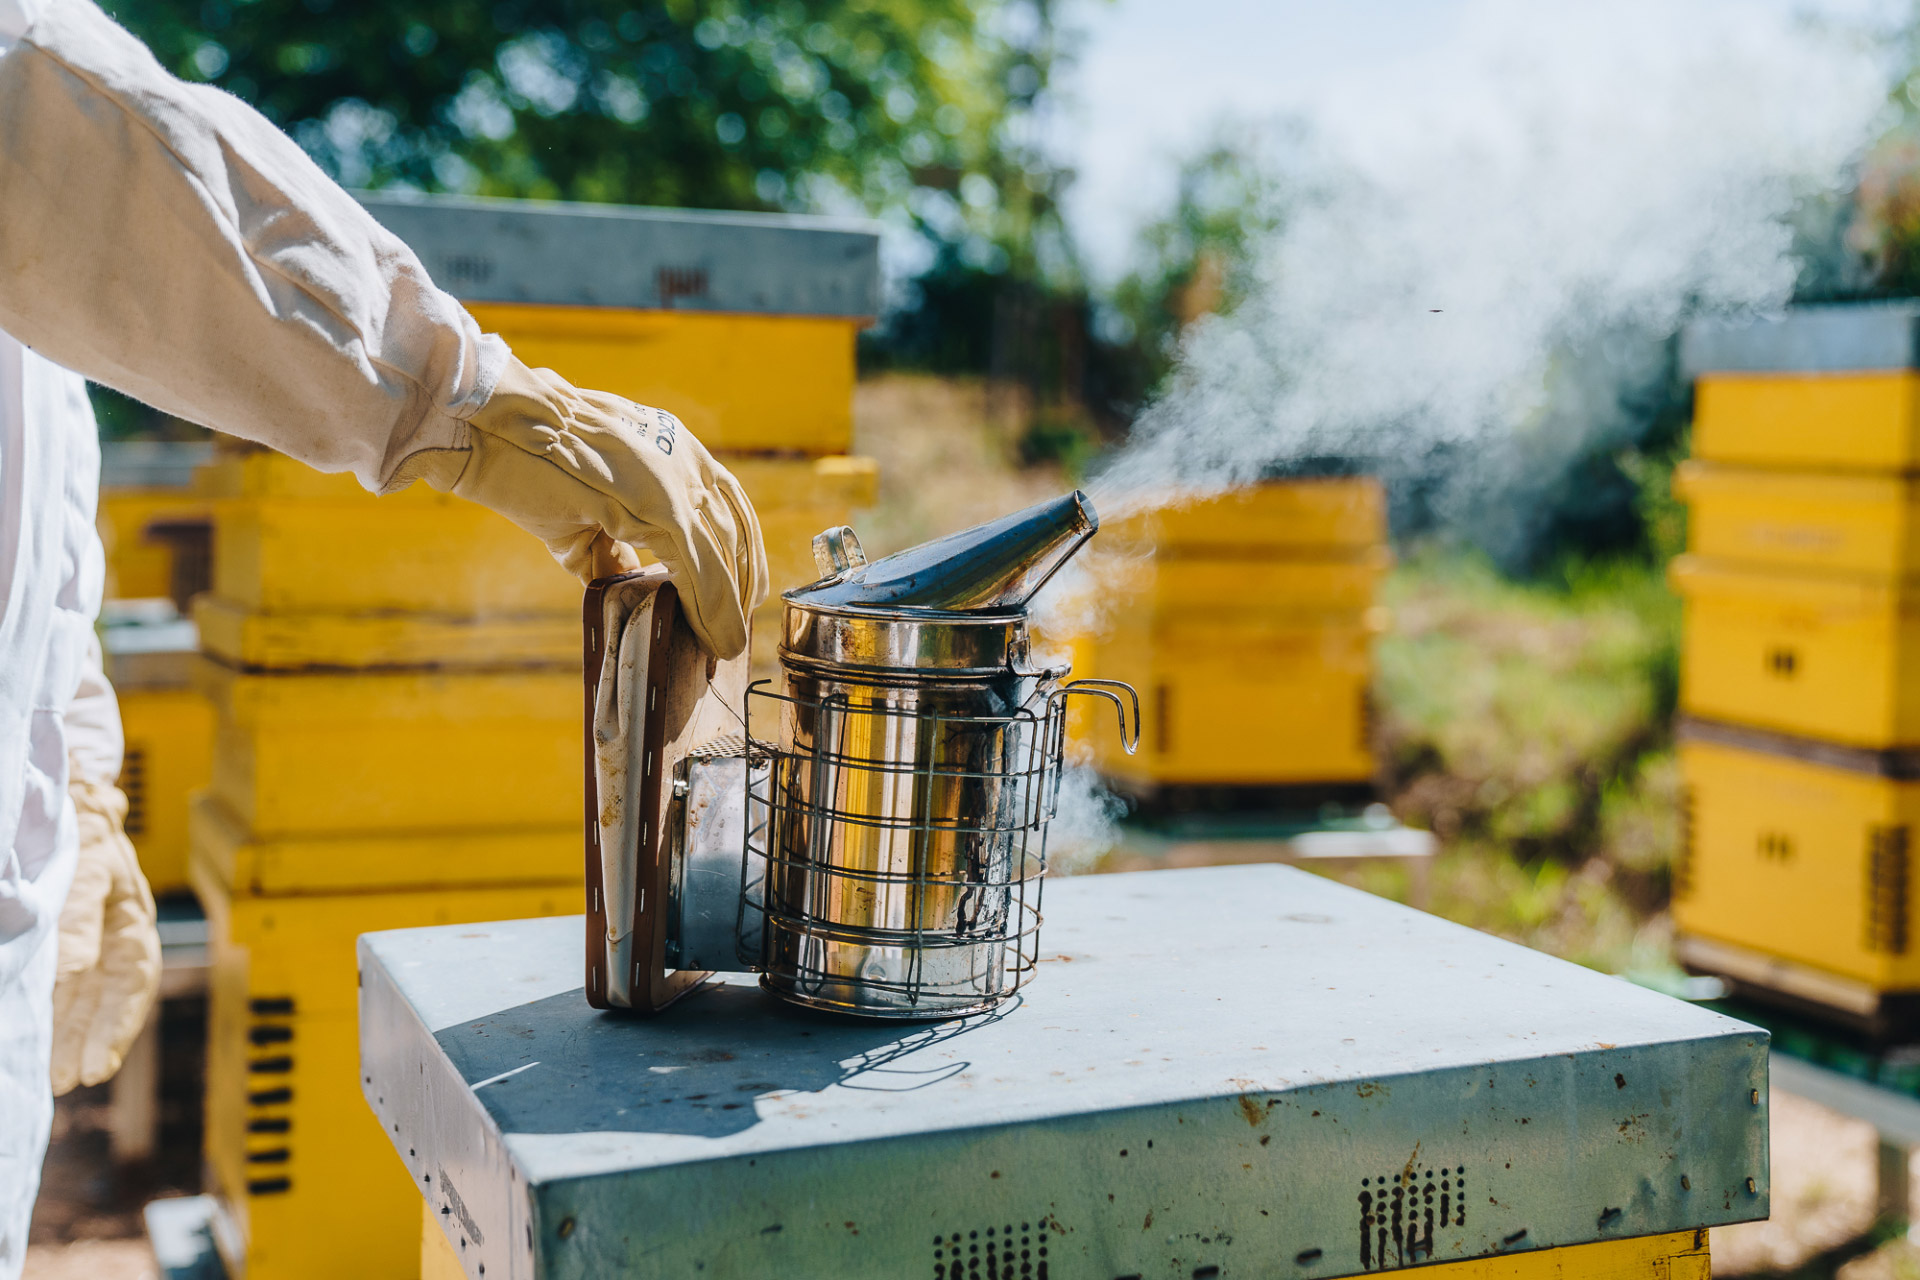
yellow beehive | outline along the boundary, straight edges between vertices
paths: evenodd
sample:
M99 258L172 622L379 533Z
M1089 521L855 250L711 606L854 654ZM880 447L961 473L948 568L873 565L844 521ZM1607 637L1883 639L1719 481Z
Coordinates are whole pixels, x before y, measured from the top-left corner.
M382 929L578 912L581 908L579 875L543 883L292 897L235 896L213 869L195 863L195 887L207 912L213 942L205 1150L220 1209L215 1236L231 1267L256 1280L306 1280L313 1277L410 1274L418 1253L416 1194L359 1091L354 940L359 933Z
M347 476L326 476L275 454L247 453L224 457L212 468L218 515L213 592L195 603L205 649L238 666L274 670L319 667L578 664L580 584L555 564L538 541L487 510L417 485L396 495L375 499ZM725 457L754 503L766 542L772 595L755 619L764 646L776 642L779 592L814 580L810 538L824 528L845 523L877 497L877 465L868 457Z
M491 511L418 483L387 497L374 497L347 474L325 475L281 455L260 451L224 453L208 470L207 484L216 504L212 595L227 605L266 614L330 613L334 614L407 613L459 618L578 612L579 584L557 565L539 542Z
M415 1199L356 1088L352 937L369 929L580 910L582 838L581 588L533 538L492 513L419 484L385 499L265 452L231 451L207 472L216 520L212 592L194 608L206 654L194 677L218 717L211 783L192 810L194 884L207 900L216 960L207 1132L230 1264L257 1278L411 1274L419 1261ZM878 296L877 241L871 232L792 219L448 200L367 200L369 204L524 362L674 412L739 475L763 518L775 591L812 579L809 539L873 497L874 464L842 456L850 438L855 336Z
M781 452L840 455L850 447L857 333L866 321L860 318L642 310L474 302L468 306L485 330L500 334L524 363L551 368L578 386L612 393L673 412L710 451L742 453Z
M259 613L215 596L202 596L195 601L194 614L203 651L232 667L251 672L425 668L440 670L486 668L578 666L581 652L580 622L575 613L550 612L479 619L386 612L353 614L322 612Z
M1682 556L1670 568L1670 578L1685 601L1685 645L1682 657L1681 705L1689 714L1868 748L1884 748L1920 743L1920 594L1889 579L1827 577L1763 570Z
M103 488L99 500L98 523L107 558L106 594L109 598L126 599L165 597L172 593L174 550L165 543L148 536L148 529L157 522L209 519L212 509L206 497L190 488Z
M1365 554L1385 543L1386 505L1383 487L1372 477L1326 477L1267 481L1210 498L1177 504L1114 522L1107 541L1121 545L1143 543L1161 552L1204 553L1238 559L1288 550L1296 554L1337 558L1351 554Z
M415 250L439 283L461 299L484 328L505 338L518 357L529 365L550 367L580 385L669 409L715 452L823 455L844 454L851 440L857 332L875 318L881 298L876 229L786 216L634 209L608 205L483 201L456 198L364 196L368 209Z
M196 670L196 685L215 708L218 726L211 792L256 837L548 828L580 822L582 808L582 691L577 668L491 671L356 671L258 674L239 672L207 659Z
M850 455L813 458L725 458L753 502L760 521L767 554L770 588L767 600L753 613L752 664L755 679L777 675L782 592L812 582L819 576L811 554L812 538L825 529L850 523L859 509L874 504L878 489L878 468L875 460Z
M1907 848L1920 794L1900 749L1920 744L1920 376L1913 368L1920 317L1907 307L1837 306L1800 309L1754 325L1702 321L1682 337L1683 359L1697 374L1692 460L1676 472L1675 489L1689 504L1689 552L1669 568L1686 613L1680 703L1694 721L1680 752L1689 795L1687 848L1676 874L1675 913L1686 963L1883 1029L1882 996L1920 988L1920 970L1908 954Z
M287 895L372 893L464 885L508 884L578 878L582 853L580 816L565 825L488 830L462 829L346 835L306 834L266 838L253 832L215 795L203 793L192 799L190 817L195 863L238 894L268 898Z
M191 688L145 688L134 686L117 689L125 740L121 787L130 802L125 826L153 892L161 896L188 888L189 795L208 784L214 737L214 714L207 701Z
M1148 791L1158 786L1208 785L1254 787L1368 782L1374 770L1370 741L1371 643L1378 619L1356 616L1280 619L1126 622L1096 641L1076 644L1074 676L1124 680L1135 688L1142 703L1142 735L1137 753L1126 756L1110 726L1112 711L1089 700L1075 707L1075 736L1093 745L1094 762L1104 775L1130 789Z
M1360 616L1373 608L1378 585L1394 561L1385 546L1371 546L1338 558L1298 558L1253 555L1242 558L1202 557L1179 551L1137 557L1104 557L1100 564L1100 588L1123 600L1126 613L1192 622L1204 618Z
M1125 789L1148 795L1160 787L1365 788L1374 771L1370 740L1371 640L1385 617L1372 606L1378 583L1393 561L1384 544L1386 511L1383 489L1373 478L1339 477L1277 481L1115 521L1089 562L1110 623L1074 640L1075 675L1123 680L1135 686L1143 703L1141 748L1127 757L1092 702L1074 707L1076 736L1091 743L1098 769Z
M1677 469L1675 492L1688 503L1689 551L1706 559L1838 576L1909 577L1920 573L1920 478L1899 473L1776 471L1688 462Z
M1710 1280L1711 1268L1708 1233L1705 1229L1546 1249L1530 1249L1420 1267L1423 1280ZM436 1221L431 1198L423 1202L417 1216L420 1230L420 1280L467 1280L460 1256Z
M1703 939L1770 957L1877 993L1920 990L1920 937L1913 929L1909 860L1912 834L1920 817L1920 781L1890 777L1872 761L1838 763L1698 739L1681 743L1680 755L1687 793L1687 837L1676 879L1674 910L1677 927L1696 945Z
M1694 456L1705 461L1783 468L1902 471L1920 468L1920 373L1903 369L1869 370L1706 373L1696 381L1692 447Z

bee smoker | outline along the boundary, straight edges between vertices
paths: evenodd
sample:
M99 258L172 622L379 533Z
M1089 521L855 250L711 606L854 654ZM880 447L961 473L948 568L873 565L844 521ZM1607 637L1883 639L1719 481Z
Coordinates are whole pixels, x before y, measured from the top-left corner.
M660 569L595 582L586 598L588 706L587 871L587 996L592 1005L656 1012L715 972L758 972L764 989L791 1003L872 1017L952 1017L986 1010L1019 988L1036 961L1046 835L1060 785L1067 700L1079 694L1112 702L1129 753L1139 734L1138 696L1121 682L1067 679L1068 668L1034 666L1027 606L1036 592L1098 529L1092 505L1078 492L869 564L851 528L830 529L813 540L820 580L784 594L779 681L747 685L745 658L717 664L700 652L678 614L674 589Z

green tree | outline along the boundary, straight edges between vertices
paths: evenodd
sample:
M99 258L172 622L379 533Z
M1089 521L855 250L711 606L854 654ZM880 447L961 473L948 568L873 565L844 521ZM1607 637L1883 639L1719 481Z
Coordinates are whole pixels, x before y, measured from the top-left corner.
M1135 253L1136 266L1113 290L1116 337L1136 345L1147 389L1157 385L1174 365L1182 331L1201 316L1231 310L1254 286L1256 244L1279 231L1284 221L1283 184L1264 160L1263 140L1253 133L1223 135L1180 166L1174 203L1169 212L1142 230Z
M635 6L615 0L385 0L297 0L108 0L110 8L178 74L222 86L259 107L347 185L692 207L886 211L990 265L1015 265L1051 212L1053 179L1025 140L1056 54L1047 0L669 0Z

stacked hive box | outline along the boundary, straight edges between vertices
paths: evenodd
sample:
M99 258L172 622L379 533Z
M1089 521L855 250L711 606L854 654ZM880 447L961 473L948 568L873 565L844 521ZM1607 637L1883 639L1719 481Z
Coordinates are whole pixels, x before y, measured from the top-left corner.
M137 601L162 608L137 608L132 601L115 601L106 611L101 631L105 669L117 695L124 733L123 767L118 782L128 801L125 827L155 897L185 896L188 888L189 797L207 784L212 763L213 710L192 686L197 644L192 623L175 615L169 601Z
M195 681L218 718L211 784L194 808L192 870L215 944L206 1130L220 1251L250 1278L406 1274L418 1265L417 1197L358 1093L353 940L361 932L433 922L481 921L580 910L582 775L579 587L534 540L491 513L420 486L376 500L345 476L324 476L266 451L229 450L207 470L215 515L212 591L195 606L203 650ZM765 515L783 587L799 579L788 545L808 523L840 523L872 487L872 466L848 457L855 334L877 296L876 239L869 233L792 221L455 201L369 202L371 207L527 362L675 410L738 470Z
M1098 766L1115 784L1143 799L1177 809L1256 798L1264 805L1307 810L1368 798L1373 772L1368 705L1376 584L1387 566L1384 498L1378 483L1365 477L1279 480L1121 521L1103 539L1103 582L1116 588L1105 626L1075 643L1076 674L1126 680L1143 697L1143 734L1138 754L1126 757L1111 732L1090 733Z
M1920 942L1912 928L1909 845L1920 808L1920 317L1908 308L1806 308L1762 325L1698 325L1686 334L1685 360L1697 377L1693 459L1676 476L1676 489L1690 505L1689 550L1671 569L1686 610L1680 753L1686 782L1685 840L1674 888L1682 959L1748 988L1877 1031L1891 1030L1920 1010Z
M210 708L191 688L193 626L179 614L179 606L206 586L210 505L195 472L212 456L209 445L165 442L123 442L104 445L98 522L107 558L106 603L102 612L106 669L118 695L125 736L124 769L119 783L130 799L126 826L156 896L186 891L188 794L206 784L210 763L212 728Z
M212 458L212 445L201 443L150 441L122 441L103 443L98 524L107 559L106 595L110 599L177 599L205 587L203 566L182 562L181 541L169 533L207 527L211 511L196 478L197 470Z

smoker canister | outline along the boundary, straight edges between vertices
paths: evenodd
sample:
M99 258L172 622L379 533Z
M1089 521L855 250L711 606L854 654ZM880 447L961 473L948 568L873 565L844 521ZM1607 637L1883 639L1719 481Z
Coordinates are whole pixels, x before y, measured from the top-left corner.
M754 684L722 738L687 740L710 706L684 706L691 673L663 577L611 580L606 591L656 589L663 603L619 615L588 607L589 656L598 653L604 674L589 686L599 749L615 744L589 794L590 872L588 994L606 1005L658 1010L713 971L758 971L768 992L801 1005L878 1017L944 1017L985 1010L1016 990L1035 965L1047 834L1060 782L1068 698L1092 694L1115 705L1127 751L1137 742L1140 712L1131 687L1111 681L1067 681L1068 667L1035 665L1027 609L1034 594L1098 529L1092 506L1077 493L869 564L851 528L831 529L814 540L820 580L784 594L780 681ZM672 800L652 799L669 773Z
M823 580L785 594L780 656L785 692L751 696L755 711L778 710L777 745L769 774L763 984L789 1001L872 1015L923 1016L981 1010L1012 992L1034 960L1047 827L1058 784L1066 697L1071 689L1119 698L1106 686L1064 684L1065 667L1042 669L1032 663L1027 605L1035 592L1098 528L1090 503L1077 493L879 562L866 564L850 529L830 531L815 542Z

